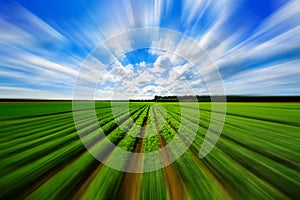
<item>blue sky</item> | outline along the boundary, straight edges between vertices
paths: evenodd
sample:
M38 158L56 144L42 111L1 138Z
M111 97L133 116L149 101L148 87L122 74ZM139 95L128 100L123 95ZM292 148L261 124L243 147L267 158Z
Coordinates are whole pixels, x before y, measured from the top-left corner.
M300 1L274 0L211 0L160 1L118 0L110 1L80 0L76 1L70 0L47 0L43 1L31 0L24 1L0 0L0 98L31 98L72 99L75 80L83 62L91 63L91 69L104 73L100 79L94 80L87 74L82 75L86 78L89 87L96 87L95 97L99 99L109 99L117 95L117 98L150 98L156 94L165 95L183 95L192 93L181 87L187 83L194 94L210 94L203 78L214 81L213 73L208 70L213 70L204 59L198 66L191 66L186 60L171 53L151 48L133 50L122 55L114 55L114 62L104 68L92 67L93 63L97 63L104 59L93 55L93 50L106 40L124 32L140 28L157 27L176 31L191 38L204 50L216 67L222 78L224 88L227 94L262 95L300 95ZM172 38L161 39L175 43L175 48L189 51L188 47L183 47L180 40L172 41ZM200 76L197 72L207 68L208 73L203 70ZM129 40L139 40L138 36ZM120 48L124 48L120 43Z

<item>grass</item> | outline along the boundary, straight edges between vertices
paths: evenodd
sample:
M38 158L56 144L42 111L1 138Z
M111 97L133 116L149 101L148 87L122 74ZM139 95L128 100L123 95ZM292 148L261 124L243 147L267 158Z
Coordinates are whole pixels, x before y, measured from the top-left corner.
M216 145L210 153L203 159L198 159L198 153L208 129L212 112L210 103L199 103L200 111L198 119L192 103L132 103L115 103L112 111L110 102L95 102L97 124L93 123L90 116L84 111L78 111L82 120L77 125L81 130L81 139L90 145L90 151L125 168L131 166L124 158L120 158L115 148L107 150L108 141L102 139L106 137L113 143L124 150L141 153L146 152L155 152L172 141L178 130L182 130L182 135L187 137L197 132L191 145L183 155L172 164L162 169L151 172L136 174L122 172L103 165L88 152L79 137L73 119L72 102L19 102L17 103L1 103L0 126L0 199L71 199L111 199L123 197L130 197L134 199L291 199L300 199L300 103L227 103L227 111L223 131ZM171 159L177 152L172 151L164 155L165 160ZM146 164L145 160L140 160L138 164L142 167ZM185 142L181 141L177 144L184 148ZM147 137L138 139L132 136L141 136L141 134Z

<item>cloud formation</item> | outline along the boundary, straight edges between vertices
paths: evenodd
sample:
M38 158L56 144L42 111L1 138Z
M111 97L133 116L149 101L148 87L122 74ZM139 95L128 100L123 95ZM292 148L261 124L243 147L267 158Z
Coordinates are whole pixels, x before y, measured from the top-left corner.
M22 6L22 2L3 2L0 11L0 80L1 98L72 98L73 85L77 77L85 83L85 87L97 87L95 97L104 99L113 96L114 91L120 91L119 98L135 95L146 98L158 94L165 94L176 93L185 94L189 92L184 85L188 85L195 93L208 94L204 79L214 81L215 72L212 64L216 66L222 77L227 94L288 95L300 95L300 84L299 79L300 69L298 65L300 58L300 5L298 1L288 1L284 4L265 5L260 13L254 13L246 2L220 1L185 1L180 5L176 5L171 1L160 1L134 2L121 0L117 2L84 4L86 12L72 20L64 21L55 16L55 12L50 10L47 16L36 12L35 4ZM151 48L136 54L136 60L128 58L128 52L124 54L123 49L134 50L134 45L142 38L130 37L110 44L108 48L115 61L108 66L102 62L97 52L89 56L87 72L78 74L86 57L102 42L111 37L133 29L146 27L157 27L175 30L191 38L198 43L203 50L202 54L197 55L199 61L196 66L192 66L184 59L166 50L175 50L188 53L194 51L182 38L172 37L166 38L162 37L158 40L151 40L151 32L148 39ZM162 45L163 49L156 49Z

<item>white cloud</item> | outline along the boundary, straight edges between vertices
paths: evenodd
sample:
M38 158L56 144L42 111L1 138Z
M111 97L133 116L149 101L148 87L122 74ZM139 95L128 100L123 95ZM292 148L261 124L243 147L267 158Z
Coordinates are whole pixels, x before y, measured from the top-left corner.
M0 39L1 43L9 44L13 45L17 45L21 43L23 44L21 45L27 45L31 43L33 39L31 35L25 31L18 27L0 18Z
M45 52L48 50L41 48L42 44L46 42L53 43L58 46L61 44L66 44L67 40L64 36L42 20L22 6L14 2L7 2L2 9L3 13L0 14L0 42L7 45L28 50L28 49L37 53ZM9 14L9 17L4 16Z
M107 100L114 99L114 88L112 87L107 87L103 88L100 88L96 89L95 94L95 99L100 100Z
M174 40L172 40L172 38L165 36L158 35L154 35L153 38L153 40L151 44L151 48L149 49L149 53L153 55L161 54L162 52L166 52L166 50L171 51L175 49L176 45ZM156 39L157 36L158 38L158 40L154 40Z
M192 87L193 86L196 86L203 83L203 80L202 79L198 79L196 80L191 82Z
M168 56L162 55L158 57L154 64L154 69L151 71L156 72L162 73L164 72L169 68L171 68L172 64Z
M139 84L143 84L152 83L150 82L154 81L155 77L147 71L142 71L142 73L141 71L135 79L132 79L132 82L135 83Z
M145 68L147 65L145 61L140 62L138 65L140 68Z
M287 58L283 56L299 47L300 41L300 7L298 1L290 1L266 19L254 29L248 39L241 40L241 37L249 30L237 29L229 36L224 36L226 25L234 7L238 5L232 1L196 1L188 0L183 3L183 11L179 22L183 27L187 27L187 33L195 31L197 22L203 17L206 10L211 13L206 20L211 21L213 17L217 17L215 23L207 30L193 38L205 51L194 53L195 47L185 36L179 37L175 34L168 34L164 31L152 31L156 34L150 35L152 42L149 53L158 57L155 63L140 62L135 66L129 64L125 66L118 60L113 63L111 68L107 68L96 55L91 55L83 67L85 72L78 74L78 79L86 86L93 86L100 80L103 90L97 95L110 97L113 84L118 87L121 95L135 92L147 95L172 91L184 94L189 86L199 87L206 81L215 81L216 73L213 63L221 70L225 78L226 90L233 93L249 92L253 93L278 92L287 90L299 93L299 78L300 69L298 65L299 61L296 52L293 58ZM58 91L72 91L72 86L83 58L70 52L70 47L82 48L83 55L97 46L106 39L137 27L159 27L164 13L170 9L171 1L163 1L157 0L144 3L132 4L124 0L120 5L112 6L109 17L103 22L102 13L95 13L91 11L88 16L66 24L73 29L52 26L18 4L12 3L12 10L7 10L0 14L0 52L1 66L0 76L8 78L16 85L23 85L24 89L13 86L0 86L2 90L1 97L20 97L26 93L25 97L36 94L50 97L54 95L64 96L58 92L51 93L46 91L54 88ZM131 50L138 39L129 34L126 38L120 38L109 43L107 49L113 60L117 56L122 59L127 58L122 49ZM186 64L184 59L190 59L195 61L197 70L203 76L203 80L192 76L195 72L190 65ZM44 92L26 86L30 84L44 86ZM187 57L182 59L173 52L181 53ZM48 43L54 46L50 48L45 47ZM9 16L11 20L4 16ZM281 61L276 61L282 57ZM255 69L251 69L254 65Z
M95 80L95 83L99 81L99 84L116 83L121 82L119 81L131 80L135 75L134 71L133 66L132 64L127 64L129 65L123 66L123 65L119 60L115 60L109 67L110 68L102 69L98 69L98 74L102 76L97 77L100 79Z
M300 75L299 64L300 60L297 60L283 64L273 65L259 69L254 69L245 71L238 74L232 77L225 81L225 87L227 92L233 94L261 94L263 91L263 94L283 94L287 91L294 93L300 93L300 83L299 79Z
M6 86L0 86L0 96L3 98L10 98L14 99L15 98L24 99L28 98L29 99L72 99L72 94L69 92L64 91L58 92L54 92L46 91L42 89L36 89L20 87Z

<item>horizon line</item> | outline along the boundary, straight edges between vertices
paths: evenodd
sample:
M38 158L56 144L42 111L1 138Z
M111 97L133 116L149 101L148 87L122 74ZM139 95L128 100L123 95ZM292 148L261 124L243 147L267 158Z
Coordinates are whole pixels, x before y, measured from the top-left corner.
M171 96L163 96L155 95L154 98L148 99L139 98L135 99L86 99L82 98L82 99L61 98L1 98L0 96L0 102L13 101L17 102L26 101L98 101L102 102L133 101L142 101L140 102L147 101L151 101L155 102L155 96L161 97L163 101L164 100L168 100L163 98L170 97L176 98L179 97L193 97L211 99L210 97L226 97L226 101L223 102L232 101L236 101L241 100L239 101L251 100L255 100L255 98L262 100L265 98L265 100L270 100L270 98L276 98L273 100L287 100L287 102L291 102L291 100L298 102L300 102L300 95L214 95L208 96L210 95L205 95L199 96L201 95L197 95ZM238 98L236 99L233 98Z

